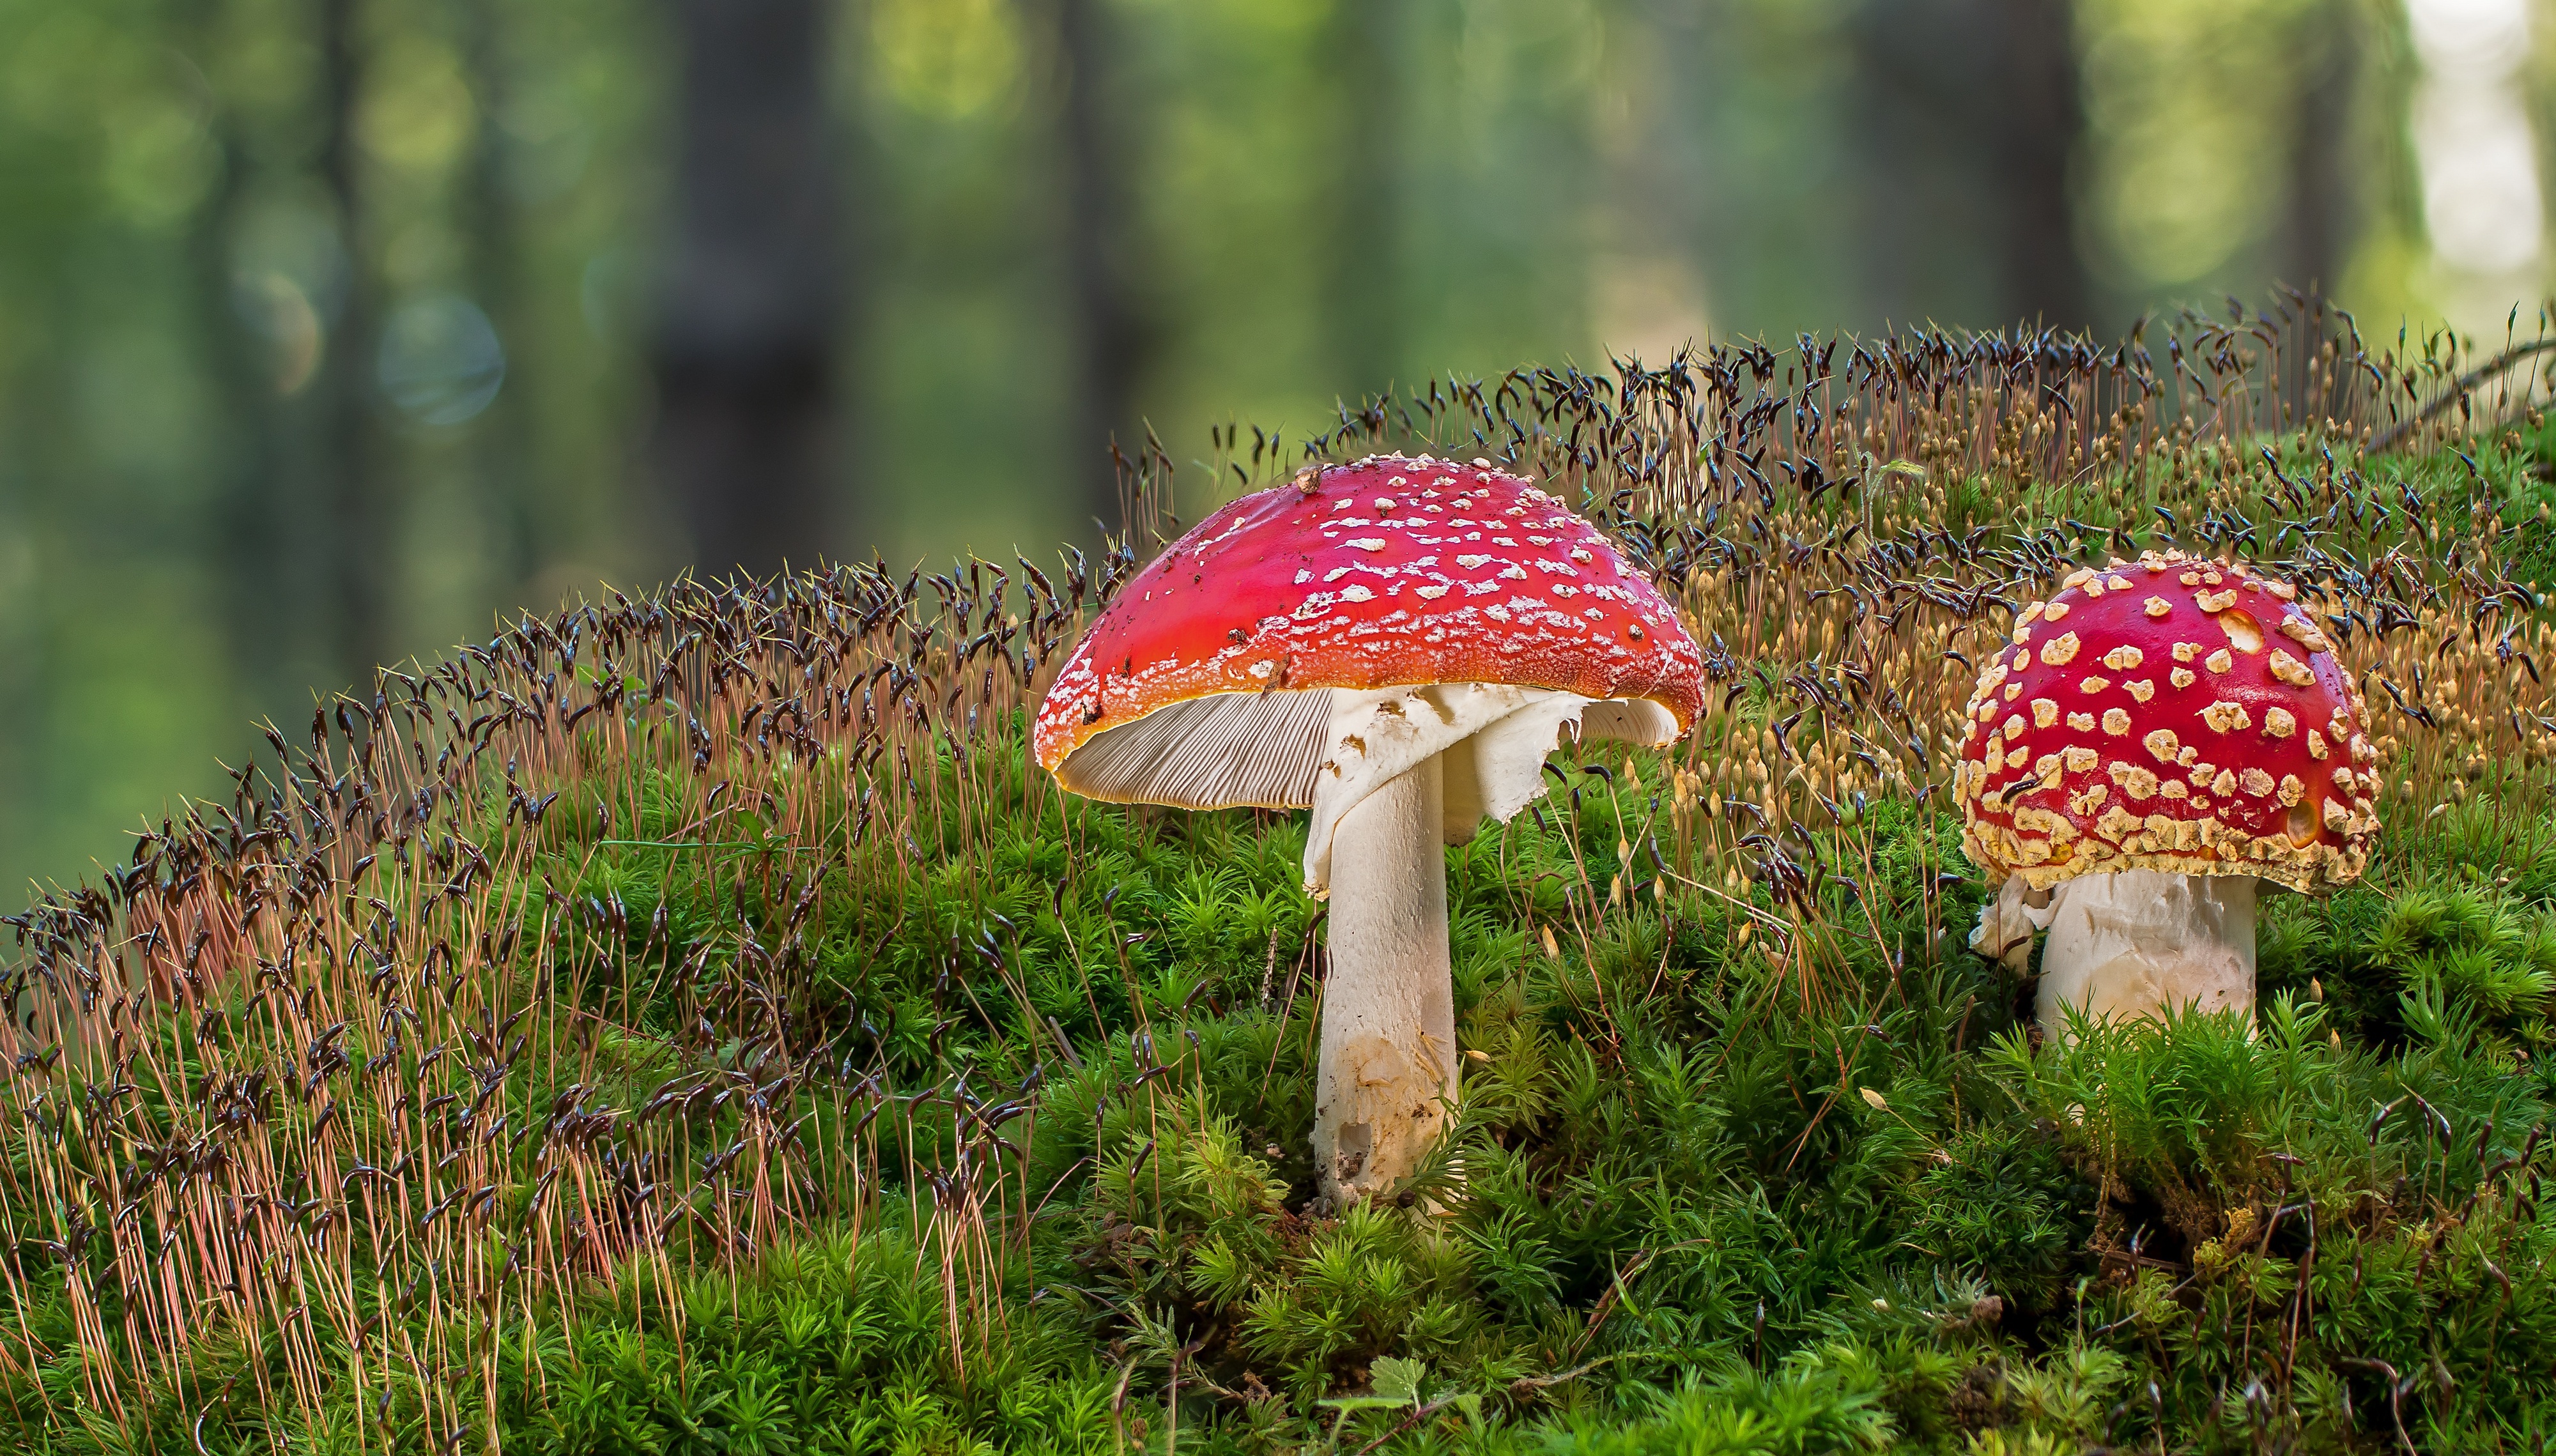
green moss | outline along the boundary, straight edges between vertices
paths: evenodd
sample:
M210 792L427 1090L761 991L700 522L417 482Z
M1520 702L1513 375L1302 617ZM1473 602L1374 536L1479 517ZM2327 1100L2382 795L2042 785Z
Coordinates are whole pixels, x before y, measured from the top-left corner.
M1342 1212L1320 1199L1307 1153L1323 968L1322 910L1301 891L1302 816L1118 807L1065 797L1031 765L1020 702L1120 559L1024 609L972 565L931 589L851 573L788 612L735 594L631 606L498 644L514 667L437 699L459 739L511 745L423 784L449 795L419 829L318 769L198 830L220 853L151 867L151 896L276 843L307 886L189 1014L112 1008L86 1054L11 1067L0 1281L25 1359L0 1360L0 1425L13 1448L60 1453L521 1449L637 1453L1666 1452L2536 1449L2556 1386L2556 1282L2543 1211L2556 880L2540 695L2485 614L2535 612L2474 565L2538 570L2552 437L2538 424L2457 456L2330 461L2306 433L2237 450L2171 425L2123 474L2051 483L2044 387L2025 388L1975 440L1971 376L1892 441L1870 410L1823 417L1906 471L1809 436L1829 483L1710 501L1699 521L1598 513L1654 554L1719 654L1714 712L1679 754L1563 751L1534 809L1447 853L1464 1102L1443 1153L1399 1199ZM1942 738L2014 576L2142 531L2162 506L2206 540L2269 552L2321 508L2318 550L2391 583L2336 598L2386 617L2367 677L2411 692L2382 715L2389 836L2366 881L2325 899L2264 898L2259 1015L2039 1035L2028 983L1962 948L1983 895L1942 789ZM281 1294L162 1355L145 1329L147 1189L210 1108L230 1119L224 1154L270 1159L252 1206ZM140 951L102 899L21 918L52 970ZM664 672L569 674L615 701L550 699L552 668L605 630L675 648ZM1536 437L1553 446L1635 416L1554 373ZM368 1198L399 1175L360 1163L397 1112L441 1181ZM376 976L403 993L396 1016L346 989ZM639 700L682 668L691 706ZM2019 547L2015 522L2068 522Z
M1302 1154L1310 1121L1313 910L1293 884L1302 830L1279 816L1077 808L1078 873L1054 874L1057 823L997 809L980 867L930 865L896 898L831 874L808 1015L874 1043L891 1068L1047 1069L1023 1123L1032 1236L982 1269L950 1271L930 1189L884 1189L863 1232L821 1222L735 1271L624 1269L620 1293L506 1326L492 1354L509 1445L560 1451L1129 1450L1167 1439L1177 1375L1182 1443L1249 1451L1319 1439L1553 1450L2073 1449L2082 1440L2244 1445L2258 1416L2224 1393L2279 1378L2292 1429L2325 1440L2389 1432L2378 1368L2456 1374L2406 1399L2424 1430L2469 1438L2547 1395L2556 1358L2556 1280L2522 1151L2547 1109L2533 1062L2552 945L2546 910L2446 853L2411 864L2394 885L2275 905L2262 934L2269 1005L2260 1033L2205 1017L2031 1048L2012 982L1924 927L1965 922L1977 889L1938 890L1954 827L1944 817L1884 804L1835 847L1864 878L1822 892L1866 928L1785 953L1738 940L1734 906L1654 876L1620 901L1564 866L1613 864L1648 795L1590 780L1564 833L1524 825L1450 853L1470 1082L1460 1138L1408 1206L1325 1212ZM622 903L578 931L636 980L754 940L721 907L742 849L681 851L563 840L543 872L575 901ZM202 1411L207 1451L348 1441L367 1418L422 1436L414 1391L373 1416L331 1403L303 1416L204 1397L276 1349L203 1356L147 1429L174 1452ZM79 1399L74 1333L57 1291L26 1306L54 1363L8 1383L21 1414ZM615 1030L597 1043L601 1066L637 1087L670 1068L681 1028L669 1041ZM96 1433L54 1416L20 1428L30 1449L90 1450ZM947 1111L895 1132L926 1165L950 1147ZM665 995L593 975L590 1003ZM1387 1365L1423 1394L1382 1398Z

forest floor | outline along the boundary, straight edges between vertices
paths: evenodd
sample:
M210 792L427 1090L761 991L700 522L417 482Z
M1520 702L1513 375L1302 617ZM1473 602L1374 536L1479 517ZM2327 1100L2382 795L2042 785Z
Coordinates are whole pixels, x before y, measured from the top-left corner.
M1888 804L1868 811L1854 889L1830 881L1824 944L1654 860L1666 763L1639 751L1593 760L1536 812L1448 855L1466 1087L1449 1164L1408 1207L1325 1208L1308 1162L1319 923L1298 883L1303 828L1285 814L1173 812L1015 799L977 807L993 838L930 865L901 904L829 897L814 977L912 1083L952 1065L1011 1079L1043 1066L1034 1112L1004 1127L1024 1154L1027 1238L966 1238L948 1179L908 1178L929 1123L853 1142L884 1174L866 1204L799 1226L745 1263L653 1279L641 1258L564 1312L533 1307L505 1326L490 1376L509 1448L562 1452L1367 1449L1596 1451L2030 1450L2411 1439L2425 1449L2534 1448L2556 1408L2556 1217L2540 1203L2536 1147L2552 1095L2541 1007L2556 981L2556 830L2475 799L2396 830L2366 881L2322 901L2266 892L2259 1019L2198 1018L2040 1045L2023 981L1962 947L1983 888L1959 857L1957 816ZM601 845L566 837L544 867L573 897L618 897L633 921L714 922L740 863L793 847ZM252 1360L235 1345L210 1347L159 1425L161 1450L358 1449L360 1386L278 1431L247 1402L215 1403ZM662 1077L643 1034L619 1038L605 1064L639 1088ZM73 1349L74 1314L59 1296L23 1312L40 1343ZM71 1450L106 1436L40 1420L26 1448Z
M1068 796L1029 762L1025 728L1040 676L1134 558L987 587L975 562L936 582L942 606L866 567L745 592L695 587L581 610L323 708L311 738L107 877L20 915L16 1017L0 1025L0 1445L62 1455L525 1451L655 1456L1619 1452L2539 1451L2556 1430L2556 1212L2542 1200L2556 1088L2556 716L2539 673L2556 632L2526 581L2556 577L2556 425L2395 458L2287 435L2238 447L2146 423L2132 482L2004 488L2069 448L2045 384L1912 414L1831 408L1816 458L1862 470L1863 493L1735 494L1600 521L1644 555L1708 644L1715 693L1696 736L1666 752L1563 749L1542 801L1448 855L1463 1103L1444 1155L1403 1198L1340 1210L1319 1196L1309 1155L1324 926L1301 883L1302 815L1109 806ZM2016 608L1999 593L2151 528L2150 518L2303 573L2367 684L2387 823L2365 878L2323 899L2264 891L2255 1012L2039 1034L2032 981L1966 948L1987 883L1963 857L1939 737ZM1555 374L1522 453L1634 418ZM1573 496L1614 510L1615 481L1591 478ZM2083 381L2068 427L2113 397Z

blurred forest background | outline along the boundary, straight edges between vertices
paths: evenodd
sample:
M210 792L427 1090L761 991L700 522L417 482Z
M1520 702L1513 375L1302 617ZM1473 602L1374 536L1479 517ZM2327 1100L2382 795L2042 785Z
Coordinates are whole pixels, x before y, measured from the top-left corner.
M1201 453L1211 421L1319 430L1338 398L1437 375L1628 353L1656 362L1682 340L1919 322L1989 328L2024 319L2112 335L2145 311L2317 282L2369 328L2537 325L2556 0L0 0L0 883L75 878L180 793L214 791L268 714L290 727L366 664L448 650L508 609L701 569L882 551L897 563L1086 537L1112 502L1104 443L1156 426L1176 457Z

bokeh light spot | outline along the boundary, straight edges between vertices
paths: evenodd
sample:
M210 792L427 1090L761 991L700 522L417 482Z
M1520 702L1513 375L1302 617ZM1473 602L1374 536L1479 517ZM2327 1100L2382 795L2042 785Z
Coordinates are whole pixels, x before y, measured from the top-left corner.
M382 392L405 417L429 426L448 426L465 423L485 410L501 390L506 370L505 350L493 324L477 305L455 294L428 294L403 304L390 315L382 335L377 370Z

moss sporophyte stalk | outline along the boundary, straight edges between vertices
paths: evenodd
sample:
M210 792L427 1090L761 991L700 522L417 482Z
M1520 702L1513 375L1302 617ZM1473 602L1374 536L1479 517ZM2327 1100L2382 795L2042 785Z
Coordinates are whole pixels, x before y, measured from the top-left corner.
M2306 299L2126 343L1924 332L1686 353L1659 371L1530 370L1353 406L1304 454L1206 461L1306 518L1317 542L1259 597L1185 577L1168 461L1143 461L1129 533L1097 556L821 573L605 598L340 694L113 869L13 915L0 1184L0 1420L28 1451L900 1451L2516 1449L2541 1441L2556 1363L2555 1232L2542 1208L2556 942L2546 508L2556 453L2527 363L2443 337L2387 352ZM2253 888L2250 1004L2035 1019L2076 949L2024 927L1971 950L1983 906L2076 857ZM1356 1000L1350 875L1412 882L1376 920L1374 966L1445 991L1392 1046L1444 1082L1389 1179L1341 1160L1333 1018ZM1527 671L1330 676L1311 623L1491 661L1490 608L1580 646ZM1117 703L1168 662L1283 724ZM1168 601L1197 640L1148 657L1138 627ZM1213 764L1285 789L1213 796ZM1372 790L1325 806L1326 763Z

